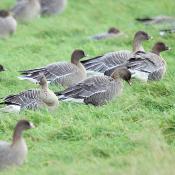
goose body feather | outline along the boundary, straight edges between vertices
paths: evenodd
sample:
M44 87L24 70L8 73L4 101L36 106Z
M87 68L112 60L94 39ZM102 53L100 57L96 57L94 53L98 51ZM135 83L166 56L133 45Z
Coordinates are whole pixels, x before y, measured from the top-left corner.
M56 84L60 84L63 86L68 87L71 85L81 81L82 80L86 78L86 71L80 62L79 65L75 65L71 63L62 63L58 62L58 63L51 64L45 67L31 70L23 71L20 72L24 75L20 78L31 80L36 82L38 78L40 73L43 73L48 81L51 83Z
M85 104L92 104L96 106L102 105L111 100L112 100L112 98L121 94L122 88L122 82L120 79L116 80L113 79L113 78L105 76L94 76L96 77L91 77L71 87L60 93L57 93L61 96L59 98L62 100L66 100L71 98L76 99L83 99Z

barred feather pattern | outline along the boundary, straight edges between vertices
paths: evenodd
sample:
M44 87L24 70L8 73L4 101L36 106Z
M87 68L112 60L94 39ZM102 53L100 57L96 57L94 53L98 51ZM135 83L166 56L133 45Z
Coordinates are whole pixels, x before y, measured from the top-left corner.
M112 67L122 64L128 60L131 56L131 52L129 51L117 51L119 52L114 52L108 53L102 56L96 57L98 58L93 58L89 60L82 61L83 64L87 70L91 70L92 71L104 73L106 70Z
M65 87L68 87L74 84L79 82L84 79L85 79L86 76L84 72L79 68L75 65L71 63L66 63L62 62L61 64L60 62L58 63L51 64L43 68L40 68L31 70L21 71L21 72L26 78L30 78L34 79L38 81L40 73L43 73L48 81L52 84L60 84Z
M105 76L94 76L96 77L92 77L85 80L80 83L76 84L76 85L71 87L60 93L58 94L63 94L59 97L61 97L62 95L63 99L67 98L84 99L84 103L87 104L92 104L96 106L102 105L111 100L115 97L120 95L122 91L123 85L123 84L121 79L114 80L113 78Z
M17 104L21 106L21 109L28 109L35 110L42 106L43 104L41 100L40 99L40 90L32 89L34 90L28 90L15 95L11 95L6 97L5 96L4 103L8 103Z
M158 80L162 79L166 71L166 63L164 59L157 55L153 53L149 52L145 53L143 52L139 52L135 54L133 58L129 59L126 65L129 69L138 71L148 73L148 80Z

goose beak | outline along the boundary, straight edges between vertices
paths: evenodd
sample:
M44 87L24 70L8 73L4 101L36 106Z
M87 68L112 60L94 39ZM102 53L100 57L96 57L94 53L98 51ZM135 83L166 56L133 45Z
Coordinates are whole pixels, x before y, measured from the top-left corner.
M167 47L167 50L173 50L169 47Z
M35 125L32 123L30 123L30 128L35 128Z
M152 40L154 38L151 36L149 36L148 40Z
M132 85L132 82L129 80L127 81L130 86Z

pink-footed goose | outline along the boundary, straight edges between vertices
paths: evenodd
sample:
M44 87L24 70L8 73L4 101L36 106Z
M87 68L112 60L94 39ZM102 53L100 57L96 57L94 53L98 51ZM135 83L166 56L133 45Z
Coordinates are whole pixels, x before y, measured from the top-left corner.
M62 13L65 9L67 5L67 0L40 0L41 6L41 13L44 15L49 15L58 14Z
M85 80L73 86L72 86L65 90L61 92L56 93L59 97L60 100L67 101L83 102L86 104L93 104L91 105L98 106L103 105L110 101L114 98L119 96L122 92L123 88L123 80L127 81L130 85L131 74L129 70L123 67L119 68L116 68L110 77L106 76L96 76L88 78Z
M131 72L132 74L132 78L135 78L144 81L149 81L147 80L156 81L160 80L163 78L166 71L166 63L164 59L160 56L160 52L162 52L170 49L162 42L157 42L153 47L151 52L138 52L134 54L133 55L126 63L122 64L122 66L126 66ZM112 74L110 73L117 67L106 70L105 74L108 75Z
M40 12L41 8L40 4L40 0L20 0L22 1L17 1L15 6L11 9L11 11L13 15L16 19L17 21L21 22L25 22L30 21L40 16Z
M16 32L17 24L16 20L15 19L10 13L11 12L9 12L5 10L0 10L0 38L5 38L15 33Z
M26 120L22 120L18 121L14 130L13 139L12 138L12 143L9 143L4 141L0 141L0 169L8 168L14 166L18 166L23 164L27 156L28 151L26 143L23 137L22 136L23 131L27 130L28 129L34 128L34 125L30 122Z
M112 52L107 53L104 55L95 57L95 58L90 59L82 61L81 61L82 63L85 67L89 74L94 74L99 73L97 72L103 73L108 69L117 65L119 65L123 63L128 60L131 56L132 53L135 52L140 51L144 51L143 47L142 46L143 41L151 39L150 38L150 37L146 32L142 31L137 31L134 37L133 44L133 50L132 52L127 50Z
M3 102L1 103L0 104L2 105L6 105L5 107L0 109L1 112L18 113L22 110L28 109L31 110L36 110L42 108L46 108L50 111L51 111L55 110L58 106L59 104L57 96L55 95L53 91L51 91L48 87L47 81L44 75L40 74L38 78L39 78L39 81L40 89L37 89L27 90L15 95L10 95L4 98Z
M40 68L32 69L30 70L20 71L22 74L22 76L18 78L23 79L24 79L36 82L38 79L39 74L42 73L46 76L47 81L53 84L59 84L65 87L68 87L85 79L86 77L86 70L82 64L80 63L80 59L84 58L85 56L85 55L84 51L80 50L74 50L71 57L71 62L67 63L68 62L59 62L47 65L47 66Z
M89 39L94 40L101 40L108 39L116 37L121 36L123 33L119 31L120 30L114 27L112 27L108 29L108 31L103 33L97 34L93 36L89 37Z

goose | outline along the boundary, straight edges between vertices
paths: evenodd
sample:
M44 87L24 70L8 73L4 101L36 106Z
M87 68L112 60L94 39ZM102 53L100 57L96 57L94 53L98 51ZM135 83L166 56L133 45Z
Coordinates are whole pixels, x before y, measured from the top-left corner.
M11 9L11 11L13 15L16 19L17 21L24 22L29 21L36 18L40 16L40 11L41 9L39 0L20 0L22 1L17 1L16 5Z
M134 78L147 82L148 80L151 81L157 81L162 79L163 78L166 71L166 63L164 59L160 56L160 52L162 52L170 49L169 47L164 44L166 43L161 42L157 42L153 47L151 52L138 52L134 54L133 55L127 62L119 66L125 66L129 69L132 74L132 78ZM110 75L116 67L114 67L109 69L105 72L106 75Z
M112 28L109 28L107 32L95 35L90 37L91 40L100 40L107 39L115 37L121 36L123 33L119 31L120 30L114 27L110 27Z
M97 74L99 71L99 73L103 73L108 69L112 67L123 63L128 60L131 56L132 52L127 50L123 50L125 51L121 51L111 52L107 53L101 56L98 56L94 58L82 61L81 61L82 63L85 67L88 72L89 75L93 74ZM134 37L133 44L133 52L141 51L145 51L144 50L142 46L142 42L151 38L146 32L142 31L137 31Z
M123 88L123 80L127 81L130 85L131 74L130 72L127 68L123 67L121 67L114 70L110 77L106 76L98 76L90 77L83 81L73 86L72 86L61 92L57 92L56 94L59 98L59 100L68 101L82 102L86 104L91 104L95 106L100 106L105 104L109 101L111 101L114 97L118 97L122 92Z
M6 70L3 65L0 64L0 72L2 72Z
M150 17L140 18L136 18L136 21L143 23L147 25L160 24L170 23L171 24L175 24L175 17L169 16L156 16L154 17Z
M46 76L47 81L54 84L60 84L65 87L68 87L85 79L86 77L86 70L79 60L84 57L85 57L85 54L83 50L79 50L77 49L75 50L74 50L71 56L71 62L69 63L61 62L53 63L41 68L31 69L32 70L19 71L23 74L19 78L23 80L24 79L25 79L36 82L38 79L39 74L42 73Z
M19 113L22 110L28 109L31 110L36 110L40 108L46 108L50 111L54 111L57 107L59 103L58 100L57 96L54 93L54 92L49 89L48 88L47 80L43 74L40 74L39 81L40 89L35 89L27 90L15 95L10 95L4 98L3 102L1 103L0 104L6 105L5 107L0 109L1 112L15 113Z
M44 15L46 15L59 14L63 12L67 5L67 0L42 0L40 1L41 5L41 13Z
M5 10L0 10L0 38L5 38L15 33L16 32L17 24L16 20L15 19L10 13L11 12L9 12Z
M14 130L13 136L12 143L9 143L5 141L0 141L0 169L8 168L14 166L18 166L23 164L27 156L28 151L26 143L23 137L22 136L23 131L33 128L34 128L34 124L26 120L21 120L19 121L18 121Z

